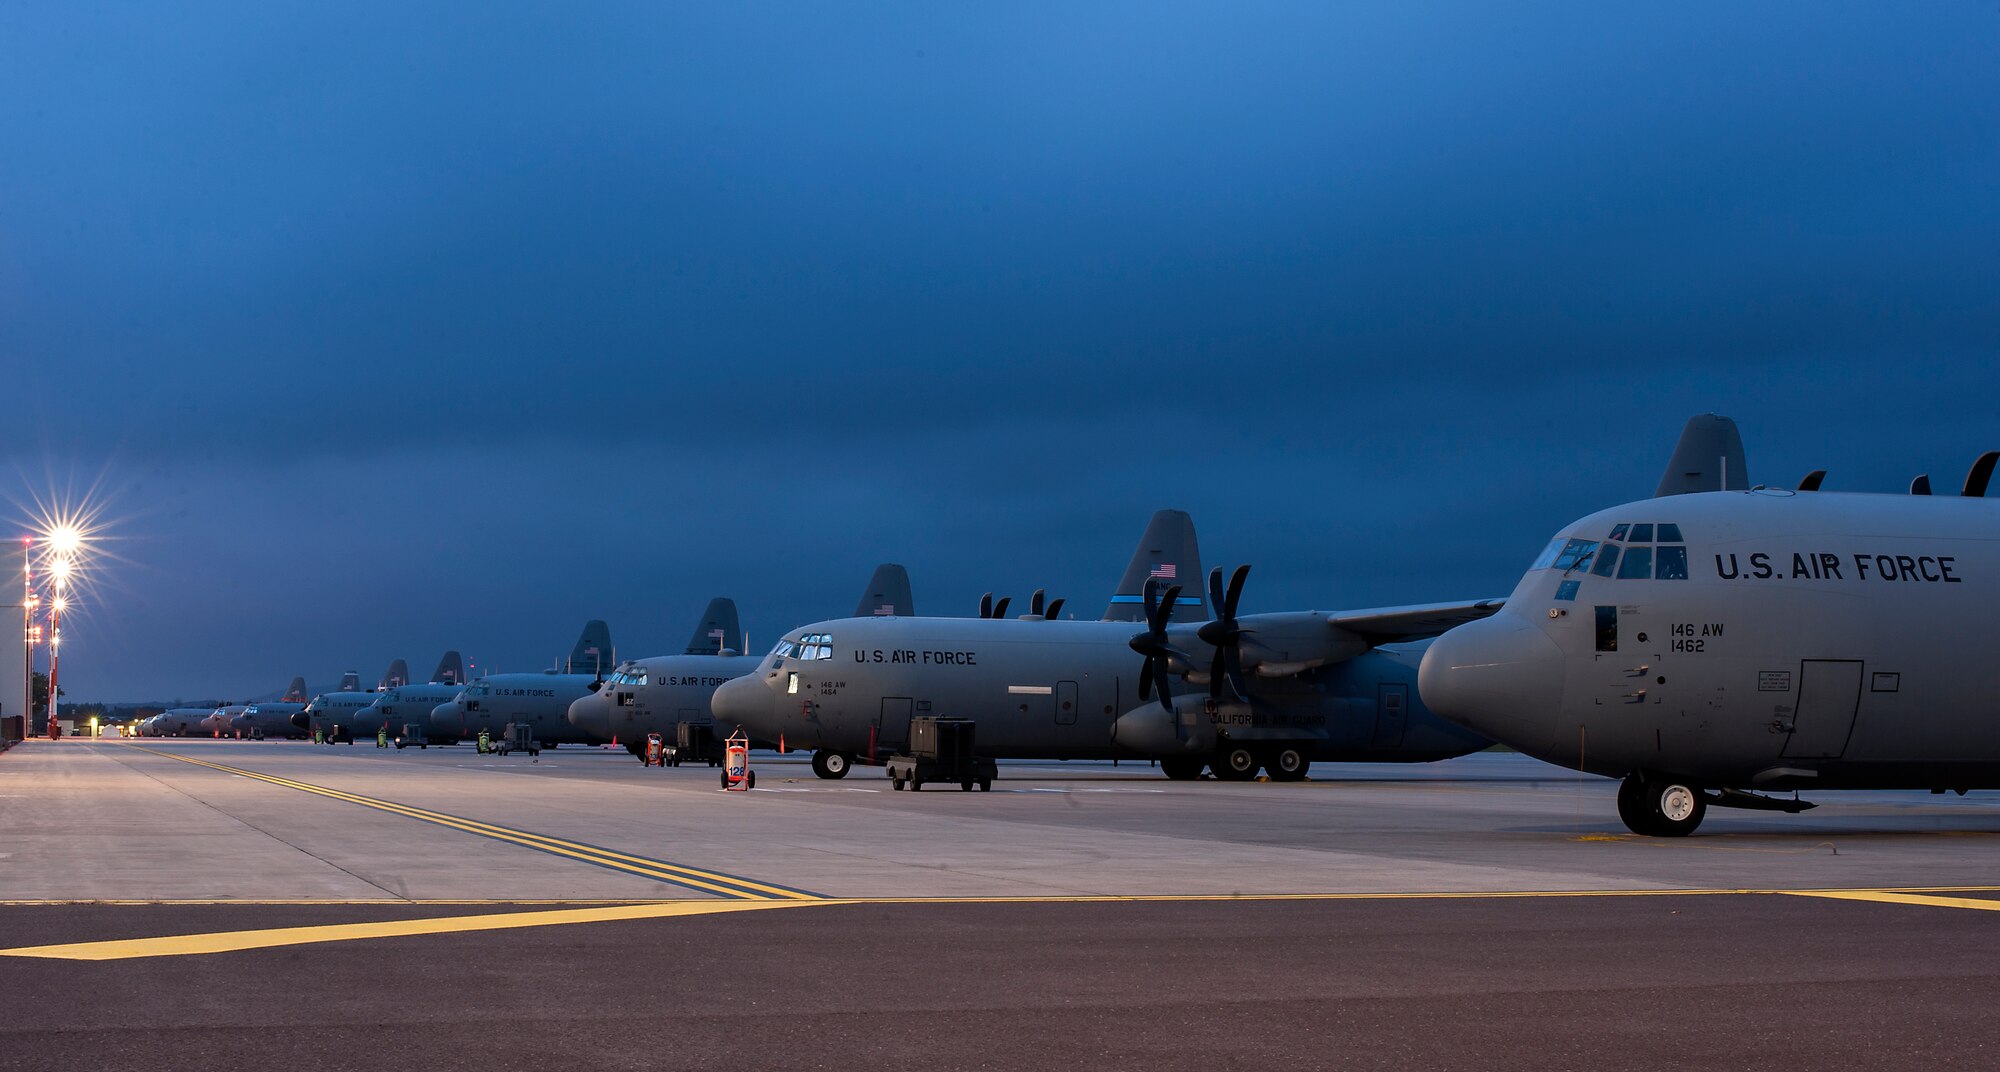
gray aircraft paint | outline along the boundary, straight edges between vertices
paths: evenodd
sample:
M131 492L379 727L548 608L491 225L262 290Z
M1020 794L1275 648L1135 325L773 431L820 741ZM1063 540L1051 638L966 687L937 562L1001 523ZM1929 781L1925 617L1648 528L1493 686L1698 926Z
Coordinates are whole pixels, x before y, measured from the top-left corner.
M280 700L249 704L232 721L231 730L242 737L297 737L303 735L303 731L292 723L291 718L304 710L308 699L307 686L304 677L295 677Z
M1102 622L1051 621L1033 614L1015 618L855 618L817 623L787 633L755 673L717 688L713 709L719 728L742 727L755 738L847 756L879 758L907 746L909 718L920 715L972 717L979 722L977 748L995 758L1098 758L1136 756L1203 760L1232 748L1297 748L1309 759L1437 759L1483 747L1487 742L1429 715L1415 698L1416 654L1370 649L1435 633L1492 608L1470 603L1360 612L1366 625L1351 629L1341 616L1310 612L1242 617L1251 679L1248 702L1227 693L1210 711L1207 672L1214 649L1193 634L1209 612L1206 597L1182 595L1173 608L1168 639L1187 656L1171 668L1180 683L1172 708L1138 693L1143 658L1132 650L1135 626L1144 627L1145 584L1186 583L1185 592L1201 592L1204 580L1192 521L1184 512L1165 510L1153 516Z
M390 686L376 694L373 702L356 713L352 733L362 737L372 737L386 727L391 736L400 736L410 723L416 723L428 736L432 727L431 716L436 707L454 699L465 686L461 652L452 650L445 653L428 683Z
M434 708L431 714L431 739L448 742L474 737L483 729L498 736L509 723L529 725L534 739L542 744L588 743L592 738L568 722L568 708L575 700L597 690L614 668L608 624L599 619L587 623L565 665L593 666L592 672L489 675L469 684L458 695ZM593 667L602 661L601 673Z
M567 716L573 725L600 741L616 741L637 752L649 733L659 733L669 742L676 740L679 723L713 724L711 703L716 687L756 669L759 661L736 652L722 653L717 649L723 636L743 643L734 600L719 598L710 602L683 655L655 657L623 664L600 692L574 700ZM914 614L913 594L906 567L890 563L878 566L856 606L856 617L908 617Z
M233 733L232 721L245 710L245 705L225 705L212 710L211 714L200 723L200 730L214 736L225 736Z
M145 736L192 736L201 732L200 722L214 713L215 708L172 708L148 719L142 725L141 733Z
M1502 614L1452 630L1433 645L1422 665L1421 692L1430 706L1461 723L1555 764L1617 777L1652 774L1683 780L1703 789L1918 788L1960 789L2000 787L2000 734L1992 731L1995 703L1980 671L1991 654L1990 608L2000 584L2000 503L1958 496L1870 495L1761 489L1646 500L1599 512L1572 524L1521 580ZM1629 525L1675 524L1684 540L1687 579L1658 579L1662 535L1655 527L1650 575L1620 579L1639 544ZM1586 562L1561 561L1572 539L1594 545Z
M1169 718L1157 700L1139 701L1136 690L1141 658L1130 649L1131 623L870 617L817 623L789 633L781 644L825 650L828 657L802 659L773 652L753 674L718 688L714 702L717 722L790 747L829 750L859 757L884 756L907 746L909 719L917 714L976 718L978 751L994 758L1086 758L1207 756L1217 742L1209 723L1236 743L1306 742L1312 759L1421 760L1459 756L1489 742L1433 717L1417 701L1413 687L1420 651L1363 648L1338 663L1251 685L1256 705L1227 701L1208 714L1205 689L1180 694L1174 716L1191 732L1188 747L1175 747L1155 736L1131 739ZM1383 726L1384 687L1396 726ZM829 636L831 644L803 644L816 636Z
M355 714L374 702L377 693L391 684L408 682L407 664L401 659L395 659L379 680L377 688L365 691L358 689L359 674L350 670L342 678L343 689L317 695L301 710L292 716L292 725L309 735L314 731L328 732L338 725L344 733L353 733Z

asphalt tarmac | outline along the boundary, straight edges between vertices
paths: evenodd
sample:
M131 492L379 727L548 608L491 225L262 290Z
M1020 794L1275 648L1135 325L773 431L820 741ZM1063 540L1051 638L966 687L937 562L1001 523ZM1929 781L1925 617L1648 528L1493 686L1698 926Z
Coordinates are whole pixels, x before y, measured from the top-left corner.
M620 753L569 749L495 762L458 747L410 754L279 742L33 742L0 757L0 969L0 1068L854 1068L892 1064L931 1068L1991 1068L1999 1051L2000 871L1991 862L2000 811L1980 798L1837 793L1804 817L1720 813L1684 842L1628 838L1610 811L1612 785L1500 754L1419 767L1318 769L1305 785L1167 782L1141 765L1007 764L994 793L890 793L876 770L819 783L796 757L759 757L760 791L723 795L710 769L646 770Z

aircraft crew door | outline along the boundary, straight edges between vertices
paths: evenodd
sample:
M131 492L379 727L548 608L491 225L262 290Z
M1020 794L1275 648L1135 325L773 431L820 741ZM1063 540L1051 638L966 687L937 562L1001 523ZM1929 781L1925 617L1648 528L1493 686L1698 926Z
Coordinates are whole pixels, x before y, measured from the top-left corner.
M1073 681L1059 681L1055 687L1055 707L1054 720L1057 725L1073 725L1077 723L1078 685Z
M881 708L877 726L876 744L879 752L901 751L907 748L909 741L909 729L913 707L913 699L908 697L884 697L881 702Z
M1407 710L1408 688L1407 684L1383 684L1378 687L1378 709L1372 746L1382 748L1396 748L1401 746L1407 723Z
M1837 758L1843 754L1857 715L1863 671L1862 661L1804 660L1801 667L1799 697L1792 722L1793 728L1781 754L1789 758Z

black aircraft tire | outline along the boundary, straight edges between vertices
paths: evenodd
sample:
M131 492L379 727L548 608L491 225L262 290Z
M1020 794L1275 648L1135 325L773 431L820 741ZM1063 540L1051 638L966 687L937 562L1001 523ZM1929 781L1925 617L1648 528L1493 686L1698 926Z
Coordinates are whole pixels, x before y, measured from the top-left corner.
M1255 778L1262 764L1254 751L1246 745L1224 745L1210 764L1211 771L1218 780L1231 781L1249 781Z
M1274 781L1295 782L1305 780L1311 761L1304 749L1298 746L1286 745L1273 750L1266 762L1265 766Z
M845 754L825 749L821 749L814 752L811 762L813 771L820 779L837 780L845 777L851 768L852 762L851 758Z
M723 789L729 789L729 778L726 771L720 775L720 783Z
M1159 765L1163 774L1171 780L1193 780L1198 778L1207 762L1200 758L1174 757L1159 760Z
M1701 824L1706 812L1706 798L1698 786L1668 778L1645 778L1635 774L1627 778L1619 790L1618 801L1621 818L1634 833L1655 837L1683 837L1689 835Z

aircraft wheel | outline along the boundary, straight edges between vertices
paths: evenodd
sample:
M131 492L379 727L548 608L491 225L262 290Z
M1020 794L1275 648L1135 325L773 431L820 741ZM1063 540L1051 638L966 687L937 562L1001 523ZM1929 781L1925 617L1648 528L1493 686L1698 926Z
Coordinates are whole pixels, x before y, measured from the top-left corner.
M1634 833L1658 837L1682 837L1692 833L1705 818L1706 800L1699 787L1671 779L1648 779L1636 774L1628 777L1620 787L1618 801L1621 818Z
M921 779L913 775L910 779L910 791L920 791L923 783Z
M1198 778L1205 764L1204 760L1197 758L1176 757L1159 760L1160 770L1171 780L1192 780Z
M1308 771L1310 760L1302 747L1286 745L1280 747L1271 754L1265 766L1275 781L1294 782L1304 780Z
M851 758L845 754L825 749L821 749L814 752L811 763L814 773L822 779L835 780L846 777L851 765Z
M982 779L978 784L981 792L989 792L991 788L991 781L987 779Z
M970 779L961 781L961 792L969 792L973 789L974 782Z
M1217 754L1210 767L1217 779L1229 781L1248 781L1254 779L1262 764L1253 750L1244 745L1225 745Z

